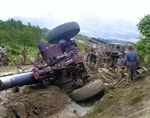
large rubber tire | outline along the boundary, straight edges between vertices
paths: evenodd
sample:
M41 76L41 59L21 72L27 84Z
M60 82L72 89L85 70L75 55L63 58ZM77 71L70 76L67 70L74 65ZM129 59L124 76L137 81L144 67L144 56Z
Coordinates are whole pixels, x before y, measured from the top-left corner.
M64 24L63 24L56 27L51 30L49 30L49 32L47 34L47 40L50 44L54 44L59 43L57 42L61 39L71 38L78 34L78 33L80 30L80 28L77 22L69 22Z
M86 62L90 62L90 55L89 53L86 57Z
M92 97L100 92L105 89L105 85L104 84L101 80L97 79L97 80L90 81L89 83L82 87L78 89L76 89L70 93L69 94L70 97L75 101L82 101Z

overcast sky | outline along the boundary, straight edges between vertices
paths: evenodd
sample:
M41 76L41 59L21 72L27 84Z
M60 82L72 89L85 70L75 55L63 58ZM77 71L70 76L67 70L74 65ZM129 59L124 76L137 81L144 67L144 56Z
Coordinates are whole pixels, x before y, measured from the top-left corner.
M86 14L93 14L93 17L98 16L96 17L101 17L104 19L110 19L114 18L117 19L122 19L134 22L134 23L138 23L140 18L150 13L150 9L149 4L150 6L150 0L0 0L0 19L3 20L7 20L7 19L15 16L32 18L30 17L45 17L43 18L50 17L48 16L53 17L52 16L65 22L66 21L70 21L70 20L74 21L80 19L80 16Z

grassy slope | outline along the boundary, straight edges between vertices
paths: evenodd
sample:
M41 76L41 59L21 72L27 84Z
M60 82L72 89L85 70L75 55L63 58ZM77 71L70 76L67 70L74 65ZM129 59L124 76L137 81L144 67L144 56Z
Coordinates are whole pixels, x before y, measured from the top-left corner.
M13 54L9 51L7 51L7 56L13 65L13 63L21 64L23 60L23 57L21 56L19 56L23 54L22 53L23 46L21 50L20 48L19 51L18 49L19 55L15 55ZM38 47L27 47L26 45L27 54L26 63L24 64L31 64L31 58L35 57L38 53L39 51ZM84 43L77 42L79 52L83 51L84 49ZM14 63L14 59L17 58L17 59ZM6 45L6 49L9 49L7 47Z
M107 91L104 97L94 105L93 110L89 111L88 114L83 117L84 118L129 118L131 117L138 118L142 116L143 117L150 117L150 112L148 112L150 105L150 75L149 75L143 79L141 79L134 83L128 86L122 85L121 85L114 87Z
M7 56L12 64L14 63L21 64L23 60L22 52L23 46L22 49L18 50L19 52L19 54L17 55L12 54L10 51L7 51ZM26 46L27 53L26 62L25 64L31 64L31 58L36 56L37 55L39 51L38 48L34 47L28 47ZM14 61L16 57L16 60L17 58L16 62ZM7 47L6 48L7 50Z
M85 48L84 43L77 42L78 48L78 50L79 52L84 50Z

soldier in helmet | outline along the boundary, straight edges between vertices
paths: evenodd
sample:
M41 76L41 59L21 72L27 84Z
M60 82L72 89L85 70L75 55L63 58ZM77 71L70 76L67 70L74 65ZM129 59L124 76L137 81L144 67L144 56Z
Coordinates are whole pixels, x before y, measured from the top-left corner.
M129 51L126 53L125 58L125 64L127 68L127 80L128 84L132 83L133 79L133 76L132 76L135 72L138 67L139 62L139 58L137 53L134 49L133 45L132 44L128 44L127 47Z
M118 83L120 81L122 76L124 67L124 63L125 59L123 57L121 52L119 52L118 56L119 54L119 57L117 61L117 69L116 76L117 74Z

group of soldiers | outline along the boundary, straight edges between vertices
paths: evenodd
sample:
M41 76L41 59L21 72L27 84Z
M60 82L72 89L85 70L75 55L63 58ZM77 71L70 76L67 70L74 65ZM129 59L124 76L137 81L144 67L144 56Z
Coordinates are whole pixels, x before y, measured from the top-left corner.
M2 46L0 48L0 62L7 63L5 62L9 61L7 57L7 49L6 49L4 44L2 44ZM25 46L22 51L23 58L24 58L22 63L25 64L27 53L27 49L26 51Z
M121 81L122 78L121 78L124 73L127 72L127 83L128 85L132 83L133 80L134 82L134 76L139 64L139 58L137 53L134 49L134 46L131 44L129 44L127 45L128 51L125 56L125 58L123 58L123 54L120 52L118 52L118 55L119 57L116 64L117 66L116 76L118 80L118 82ZM97 52L97 58L96 67L98 64L101 68L102 67L103 59L104 52L102 46Z
M124 70L123 72L124 68L127 73L127 84L131 84L134 79L136 72L137 68L138 70L139 64L139 58L137 53L134 49L134 46L131 44L129 44L127 45L128 51L125 56L125 60L120 54L118 61L117 59L117 71L118 81L122 80L121 79L121 77L124 72Z

